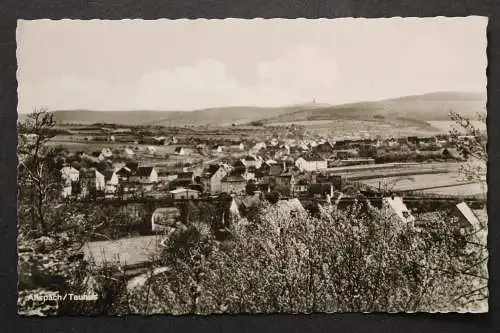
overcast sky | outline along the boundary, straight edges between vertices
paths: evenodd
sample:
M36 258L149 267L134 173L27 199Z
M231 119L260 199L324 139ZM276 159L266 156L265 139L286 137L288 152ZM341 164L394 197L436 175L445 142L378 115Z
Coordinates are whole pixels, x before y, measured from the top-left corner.
M171 20L143 21L139 20L105 21L43 20L18 22L17 39L19 112L29 112L35 107L58 109L131 110L135 109L184 110L223 106L275 106L312 102L338 104L356 101L373 100L436 91L461 91L486 92L486 18L468 17L464 18L295 20Z

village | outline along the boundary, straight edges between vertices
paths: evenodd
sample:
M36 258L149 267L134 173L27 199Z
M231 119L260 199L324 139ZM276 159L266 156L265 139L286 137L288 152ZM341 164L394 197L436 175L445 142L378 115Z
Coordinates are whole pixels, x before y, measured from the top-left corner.
M183 202L205 202L218 204L222 195L226 195L228 212L226 220L238 223L251 217L249 212L262 201L271 202L283 208L283 214L310 213L318 212L318 205L351 206L362 196L374 206L391 214L402 223L419 224L419 214L452 207L452 212L464 228L473 228L480 224L472 209L484 208L484 201L478 190L474 193L477 183L456 179L457 167L461 159L455 148L458 140L465 141L473 138L465 136L453 137L447 134L430 136L379 139L362 137L334 141L319 137L301 140L273 137L267 140L231 141L225 144L197 143L184 143L174 136L140 137L117 148L115 135L107 133L102 149L87 153L83 151L68 153L61 159L60 180L62 188L61 197L67 200L100 204L129 205L136 203L155 203L154 208L144 214L144 222L151 234L163 234L180 223L189 223L181 212ZM105 247L115 248L113 242L96 242L90 245L87 255L95 258L96 253L111 253L101 259L108 260L117 253ZM410 177L430 177L427 185L414 179L408 187ZM167 148L171 153L164 158L157 152ZM449 192L465 186L465 194ZM85 137L86 145L91 148L93 138ZM137 239L126 239L125 242L137 243ZM432 202L431 208L421 202ZM399 182L407 185L397 188ZM445 189L444 194L436 190Z

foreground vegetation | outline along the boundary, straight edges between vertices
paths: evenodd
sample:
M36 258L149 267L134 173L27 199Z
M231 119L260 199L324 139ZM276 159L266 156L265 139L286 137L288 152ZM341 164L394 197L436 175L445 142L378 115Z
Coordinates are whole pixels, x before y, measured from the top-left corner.
M345 211L337 210L334 206L322 208L316 217L304 213L288 214L275 204L268 202L261 207L252 222L226 224L224 232L215 233L202 213L189 224L180 226L169 236L162 253L153 263L142 284L130 288L121 268L116 266L94 267L84 262L80 251L84 241L119 238L136 234L142 221L133 221L116 211L61 202L57 195L57 153L45 144L52 134L49 129L54 125L50 113L38 112L20 127L20 133L36 133L32 140L19 139L19 168L19 313L31 315L64 314L91 314L214 313L377 311L451 311L484 310L487 306L488 287L486 240L483 235L487 226L466 234L460 232L447 216L434 216L425 221L425 227L418 229L401 223L362 202ZM99 296L95 302L38 302L28 299L34 293L78 293L92 292ZM480 158L486 158L476 146L458 147L466 154L471 152ZM161 273L153 276L154 268L167 268Z

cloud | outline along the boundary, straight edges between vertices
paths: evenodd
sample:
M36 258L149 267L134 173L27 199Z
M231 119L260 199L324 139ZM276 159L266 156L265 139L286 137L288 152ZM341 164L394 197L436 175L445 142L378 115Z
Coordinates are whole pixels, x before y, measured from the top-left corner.
M153 109L163 109L167 108L180 110L235 105L250 105L279 106L310 101L314 98L324 98L330 100L336 93L339 86L339 76L337 64L331 59L326 58L316 49L305 44L297 47L276 60L257 63L254 69L257 73L259 78L257 84L251 85L244 85L234 78L229 76L223 63L213 59L206 59L190 66L184 66L152 72L142 76L138 84L136 98L134 104L138 107Z
M265 62L261 62L258 66L257 70L263 82L279 85L292 92L297 93L301 93L310 98L316 97L331 100L337 94L340 87L340 77L338 65L334 58L327 57L320 52L317 48L307 44L301 44L283 56L273 61Z
M207 59L190 66L184 66L152 72L142 76L138 84L135 105L153 109L163 109L168 108L181 110L234 105L263 105L276 106L290 103L290 100L298 100L301 96L275 79L252 86L245 86L241 84L234 78L228 76L224 64L212 59Z

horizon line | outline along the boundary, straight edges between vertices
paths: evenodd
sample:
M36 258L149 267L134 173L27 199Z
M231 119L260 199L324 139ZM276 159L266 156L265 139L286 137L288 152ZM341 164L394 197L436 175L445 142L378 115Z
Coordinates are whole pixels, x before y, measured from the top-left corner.
M485 95L487 102L487 91L468 91L446 90L434 91L404 95L400 95L378 99L369 99L346 102L335 104L312 100L308 102L289 104L284 104L277 106L238 105L217 106L193 109L148 109L144 108L130 109L98 109L100 108L93 109L83 108L53 109L46 107L39 107L39 109L45 109L49 112L67 112L76 111L83 112L81 111L94 112L138 112L142 111L147 112L193 112L217 109L242 108L260 108L264 109L283 108L288 108L306 105L313 106L317 104L318 108L327 107L335 107L344 106L361 103L377 102L381 102L400 99L410 97L415 97L436 94L468 94ZM30 112L18 112L18 114L30 114Z

